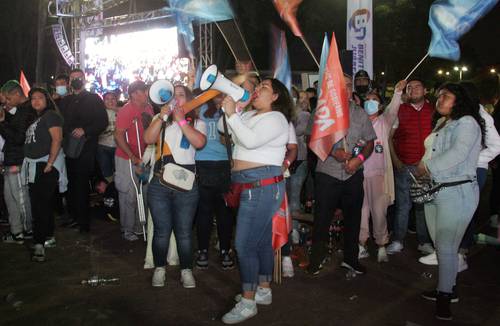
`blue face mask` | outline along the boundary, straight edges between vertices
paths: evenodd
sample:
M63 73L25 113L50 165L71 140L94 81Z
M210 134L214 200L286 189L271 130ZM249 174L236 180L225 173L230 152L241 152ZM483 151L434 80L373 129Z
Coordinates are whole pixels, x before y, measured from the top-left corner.
M56 93L61 96L65 96L67 93L67 87L65 86L56 86Z
M364 103L364 108L365 112L369 115L372 115L378 112L379 106L379 102L375 100L366 100Z

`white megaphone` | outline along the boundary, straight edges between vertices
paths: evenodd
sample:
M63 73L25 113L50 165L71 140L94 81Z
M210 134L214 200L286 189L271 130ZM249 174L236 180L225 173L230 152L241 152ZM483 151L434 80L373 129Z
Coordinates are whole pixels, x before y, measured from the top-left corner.
M156 80L151 86L149 90L149 94L151 101L158 105L163 105L171 101L174 97L174 86L170 81L166 80Z
M200 83L200 88L203 92L209 89L214 89L219 91L232 97L234 101L239 101L244 102L250 99L250 94L248 91L234 83L228 79L222 74L218 70L217 65L210 65L204 72L201 78Z

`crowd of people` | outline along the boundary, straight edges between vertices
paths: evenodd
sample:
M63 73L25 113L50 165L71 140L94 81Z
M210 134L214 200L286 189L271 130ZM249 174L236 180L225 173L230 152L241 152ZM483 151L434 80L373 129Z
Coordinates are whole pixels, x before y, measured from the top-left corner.
M257 315L257 305L272 304L272 282L275 257L272 244L273 217L288 194L290 216L297 217L309 212L313 214L312 243L306 272L312 276L319 274L328 256L328 239L332 218L340 212L343 217L343 268L360 275L368 272L360 261L369 257L368 247L373 237L379 263L387 263L390 256L403 252L410 219L414 216L421 263L440 266L436 288L422 294L423 298L436 302L436 317L447 321L452 318L450 304L459 300L456 288L457 273L467 269L466 253L473 244L479 198L490 168L493 174L490 204L491 223L497 224L499 210L500 92L498 77L479 78L473 82L446 83L430 91L422 79L414 77L396 82L391 100L387 100L364 71L344 77L349 99L349 125L347 136L336 144L325 161L320 160L308 149L318 96L316 88L288 90L278 79L254 76L240 64L235 80L253 95L244 104L222 94L186 114L181 107L202 91L180 84L175 84L172 104L159 107L151 103L148 84L138 79L127 86L128 102L122 105L116 92L105 92L102 97L86 90L86 74L78 68L56 78L54 92L40 87L32 88L27 97L17 80L8 81L1 88L0 132L2 147L4 213L11 231L3 236L3 242L20 244L33 237L32 261L46 261L47 249L56 245L54 215L64 205L69 213L64 226L76 228L83 233L90 233L89 195L92 190L102 195L107 216L120 221L123 241L137 241L147 232L146 268L153 268L152 287L164 287L166 282L166 266L178 257L181 284L186 288L197 287L192 269L208 269L212 226L216 222L220 265L225 270L240 268L241 294L236 295L234 307L221 318L224 323L233 325ZM295 276L289 247L298 244L298 223L295 219L287 244L282 249L282 273L285 278ZM423 182L439 187L430 200L419 202L412 195L412 189Z

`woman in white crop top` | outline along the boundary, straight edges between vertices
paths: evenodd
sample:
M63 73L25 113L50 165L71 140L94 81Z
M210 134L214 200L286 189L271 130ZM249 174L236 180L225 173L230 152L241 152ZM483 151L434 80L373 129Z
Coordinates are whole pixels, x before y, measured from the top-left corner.
M266 79L256 88L252 102L253 110L240 115L236 113L234 100L229 97L225 98L222 105L226 114L228 128L234 143L232 181L234 186L238 185L241 190L237 220L235 246L238 256L242 286L242 295L238 296L239 301L234 308L223 316L222 321L231 324L243 321L254 316L257 312L256 303L270 304L272 300L270 285L272 279L274 255L272 244L272 218L280 206L285 193L285 186L282 174L282 166L285 156L288 139L288 122L292 106L291 96L285 86L276 79ZM247 314L248 308L252 313Z

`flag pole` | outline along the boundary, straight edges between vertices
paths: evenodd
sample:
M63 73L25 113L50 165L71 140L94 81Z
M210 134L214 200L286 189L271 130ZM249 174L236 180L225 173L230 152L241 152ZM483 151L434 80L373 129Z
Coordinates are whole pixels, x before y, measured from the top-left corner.
M245 39L239 27L239 25L237 21L233 18L234 23L242 40L246 50L253 65L257 74L257 76L261 76L260 75L259 71L256 65L250 52Z
M306 40L304 36L300 36L300 38L311 55L316 64L318 68L319 69L320 69L320 65L315 56L312 50Z
M214 22L215 24L218 29L223 37L231 52L233 56L236 61L240 61L239 60L237 57L226 36L219 25L215 20Z
M407 80L413 73L424 61L429 55L429 53L427 53L420 61L410 72L405 78L404 80Z

